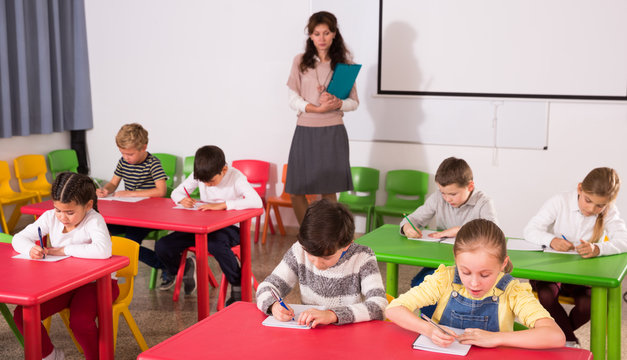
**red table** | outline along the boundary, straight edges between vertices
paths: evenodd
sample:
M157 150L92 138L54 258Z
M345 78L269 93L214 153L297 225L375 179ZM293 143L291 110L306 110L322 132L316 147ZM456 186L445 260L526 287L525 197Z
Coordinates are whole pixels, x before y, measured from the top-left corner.
M125 202L109 200L98 201L98 208L107 223L140 227L195 233L195 242L197 262L197 277L198 321L209 316L209 289L208 281L201 280L208 278L207 234L234 224L240 223L240 238L242 275L241 279L242 295L242 301L252 301L252 277L250 231L251 219L263 213L263 209L259 209L212 211L199 211L180 209L174 209L175 204L168 198L150 198L136 202ZM23 206L20 211L25 214L40 215L45 211L53 208L52 200Z
M460 360L460 356L413 350L412 344L417 335L390 322L382 321L372 321L338 326L330 325L308 330L265 327L261 324L266 316L259 311L254 304L238 302L160 343L139 355L137 360L153 360L184 359L188 360L213 358L218 359L279 359L292 358L317 360L350 358L358 360L381 359L451 359ZM473 346L464 359L494 359L498 358L512 360L546 359L557 360L591 360L593 355L587 350L568 348L544 350L530 350L504 347L488 349Z
M129 258L122 256L114 256L106 260L84 259L71 257L57 262L40 262L12 258L16 253L10 244L0 243L0 270L3 274L0 278L0 302L23 305L25 349L25 359L41 359L41 327L40 304L55 297L93 281L97 281L100 359L113 359L114 355L113 346L111 287L111 274L129 264Z

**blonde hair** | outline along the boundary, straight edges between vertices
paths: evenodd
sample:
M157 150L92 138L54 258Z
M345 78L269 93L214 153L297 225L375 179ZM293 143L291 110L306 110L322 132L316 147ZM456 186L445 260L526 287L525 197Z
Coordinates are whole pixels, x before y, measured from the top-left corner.
M126 149L131 148L140 149L144 146L148 144L148 133L140 124L136 123L130 123L122 126L116 136L116 143L119 148Z
M607 167L602 167L591 170L581 183L581 190L586 193L601 197L608 197L609 202L603 210L597 216L590 242L598 242L603 234L604 228L604 218L610 205L616 198L620 189L620 180L615 170Z
M456 235L453 250L455 256L463 252L470 252L478 249L482 249L493 253L501 263L507 258L506 239L504 233L496 224L489 220L483 219L476 219L470 221L462 226ZM512 271L513 267L510 259L507 264L503 272L508 273Z

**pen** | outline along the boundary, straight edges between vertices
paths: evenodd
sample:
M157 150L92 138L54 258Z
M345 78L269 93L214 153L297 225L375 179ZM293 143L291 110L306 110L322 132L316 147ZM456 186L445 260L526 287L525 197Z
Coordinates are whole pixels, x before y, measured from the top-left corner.
M562 234L561 233L561 237L565 240L568 241L566 237Z
M273 296L278 303L284 308L289 311L290 311L289 309L283 301L281 297L276 293L274 289L271 288L271 291ZM293 317L292 320L295 320Z
M40 244L41 247L43 252L43 258L45 259L46 256L45 253L44 243L40 227L38 227L38 232Z
M421 233L413 224L409 219L405 213L403 215L408 222L416 232L420 234Z
M184 186L183 188L187 196L191 199L191 197L189 193L188 192Z
M421 317L426 321L441 331L448 335L452 336L456 338L458 336L455 334L453 334L437 324L430 318L426 315L421 313Z

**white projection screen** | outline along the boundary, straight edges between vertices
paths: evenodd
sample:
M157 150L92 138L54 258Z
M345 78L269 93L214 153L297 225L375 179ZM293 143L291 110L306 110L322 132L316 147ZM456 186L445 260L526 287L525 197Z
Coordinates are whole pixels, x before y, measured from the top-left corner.
M627 0L380 0L379 59L378 94L466 96L618 100L627 100Z

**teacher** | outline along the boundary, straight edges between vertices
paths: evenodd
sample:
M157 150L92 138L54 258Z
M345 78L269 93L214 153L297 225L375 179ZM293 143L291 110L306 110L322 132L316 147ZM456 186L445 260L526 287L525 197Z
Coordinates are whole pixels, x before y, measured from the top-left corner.
M304 53L295 56L287 84L289 91L289 106L297 112L297 126L293 137L289 155L286 182L286 192L291 194L292 206L300 225L308 205L306 194L318 194L333 202L337 201L336 193L353 189L350 167L348 137L343 122L343 112L357 109L359 104L356 90L354 84L348 98L341 100L326 91L333 74L334 67L339 63L351 63L351 54L346 48L337 25L337 19L332 13L321 11L310 16L306 29L308 36Z

